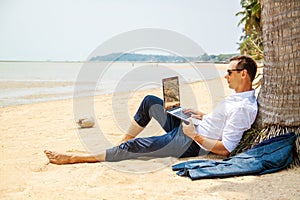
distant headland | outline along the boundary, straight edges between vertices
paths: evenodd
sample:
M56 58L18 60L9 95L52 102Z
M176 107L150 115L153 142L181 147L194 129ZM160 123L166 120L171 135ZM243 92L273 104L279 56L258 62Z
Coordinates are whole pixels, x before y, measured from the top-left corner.
M239 54L227 54L211 55L205 54L195 57L184 57L180 56L164 55L142 54L128 53L113 53L106 55L102 56L98 56L92 57L89 61L95 62L100 61L129 62L161 62L176 63L197 62L213 62L217 63L219 62L224 63L228 62L231 57Z

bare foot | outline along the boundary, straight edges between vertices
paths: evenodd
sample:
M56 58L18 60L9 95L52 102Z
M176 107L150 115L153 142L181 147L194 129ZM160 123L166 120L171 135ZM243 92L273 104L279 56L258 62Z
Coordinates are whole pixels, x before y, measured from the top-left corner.
M51 163L60 165L63 164L71 164L73 163L72 159L73 155L63 154L55 152L49 151L50 150L45 150L44 152L48 158L50 162Z

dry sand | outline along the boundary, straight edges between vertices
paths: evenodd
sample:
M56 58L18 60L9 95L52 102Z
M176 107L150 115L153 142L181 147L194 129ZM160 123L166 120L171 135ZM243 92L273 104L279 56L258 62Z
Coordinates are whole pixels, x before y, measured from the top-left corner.
M128 122L138 106L144 95L151 94L161 96L162 92L158 89L120 94L115 96L109 95L96 96L95 101L95 117L98 125L93 128L80 130L75 123L72 100L55 101L35 104L1 108L0 113L0 131L1 135L0 150L0 199L197 199L300 199L299 181L300 177L300 169L285 170L276 173L260 176L247 176L219 179L209 179L194 181L187 178L177 176L171 169L172 164L178 163L190 159L157 159L145 161L128 161L117 163L102 163L66 165L57 165L49 164L43 152L44 148L61 152L70 152L83 153L96 148L103 149L119 140ZM208 113L214 105L230 93L224 80L216 79L211 81L195 83L183 86L186 90L190 87L198 95L196 99L200 105L196 105L192 99L183 94L183 104L198 108ZM162 134L155 121L141 136ZM102 139L110 142L102 146Z

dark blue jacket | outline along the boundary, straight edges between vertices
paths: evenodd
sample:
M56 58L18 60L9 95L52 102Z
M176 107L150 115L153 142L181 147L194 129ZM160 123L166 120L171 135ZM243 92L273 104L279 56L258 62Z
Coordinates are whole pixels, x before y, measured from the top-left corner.
M295 141L297 137L295 133L289 133L284 135L274 137L268 140L262 142L247 151L232 157L225 159L222 161L204 160L200 160L190 161L174 165L172 168L174 171L178 171L177 174L181 176L187 176L194 180L204 178L229 177L233 176L246 175L259 175L273 172L278 171L287 167L292 161L292 151L295 145Z

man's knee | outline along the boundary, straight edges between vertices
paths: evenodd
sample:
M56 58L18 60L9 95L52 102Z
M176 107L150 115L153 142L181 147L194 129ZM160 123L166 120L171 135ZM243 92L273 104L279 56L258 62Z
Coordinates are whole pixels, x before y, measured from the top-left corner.
M135 114L134 119L137 123L138 125L142 127L146 127L149 122L153 116L153 113L161 113L161 112L163 109L163 100L155 96L151 95L148 95L144 97L144 98L138 109L137 113Z
M156 96L152 95L147 95L146 97L145 95L143 102L150 106L154 104L158 104L162 105L163 104L163 100Z

